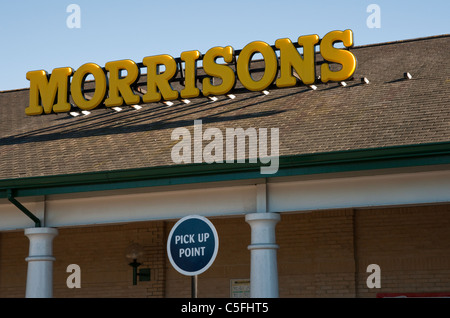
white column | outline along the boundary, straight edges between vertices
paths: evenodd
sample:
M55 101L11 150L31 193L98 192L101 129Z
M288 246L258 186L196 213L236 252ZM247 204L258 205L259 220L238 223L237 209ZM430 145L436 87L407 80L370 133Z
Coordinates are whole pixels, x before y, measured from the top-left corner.
M55 259L53 256L53 239L58 234L58 230L54 228L36 227L25 229L25 235L30 239L29 252L29 256L25 259L28 263L27 281L26 288L26 298L51 298L53 295L53 262Z
M275 239L275 227L280 219L280 215L276 213L252 213L246 215L245 219L251 228L251 243L248 247L251 253L250 293L252 298L274 298L278 297L278 282L277 259L277 252L278 246Z

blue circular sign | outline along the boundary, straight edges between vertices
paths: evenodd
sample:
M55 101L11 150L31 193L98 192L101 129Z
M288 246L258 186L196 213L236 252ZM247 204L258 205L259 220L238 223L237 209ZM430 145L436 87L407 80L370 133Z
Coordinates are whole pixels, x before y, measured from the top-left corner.
M189 276L194 276L204 272L211 266L214 261L218 251L218 237L217 232L213 224L207 218L197 215L192 215L180 219L173 227L169 235L167 243L167 251L170 262L175 269L182 274Z

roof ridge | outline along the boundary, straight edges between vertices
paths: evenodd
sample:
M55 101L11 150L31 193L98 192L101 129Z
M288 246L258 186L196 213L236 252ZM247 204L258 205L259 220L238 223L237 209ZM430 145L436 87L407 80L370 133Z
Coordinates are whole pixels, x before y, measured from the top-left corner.
M440 38L450 37L450 34L440 34L442 35L437 35L424 37L414 38L401 40L397 40L393 41L376 43L361 45L355 46L351 49L360 48L373 47L386 45L390 45L404 43L420 41L437 39Z
M24 87L26 88L19 88L15 89L5 90L0 91L0 95L2 93L17 92L15 91L29 90L29 87Z

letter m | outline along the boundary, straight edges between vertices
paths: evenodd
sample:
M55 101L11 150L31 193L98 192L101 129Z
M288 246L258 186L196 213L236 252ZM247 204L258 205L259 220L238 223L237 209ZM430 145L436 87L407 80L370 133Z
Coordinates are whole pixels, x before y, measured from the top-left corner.
M68 67L63 68L55 68L49 78L46 72L42 70L36 71L31 71L27 73L26 77L30 82L29 105L25 110L26 115L40 115L44 111L47 115L53 111L56 112L66 112L70 111L71 106L68 99L69 76L71 76L73 72L72 68ZM57 98L55 103L56 96Z
M237 156L237 163L245 163L245 159L246 147L245 137L248 136L249 144L249 163L256 163L257 157L257 134L255 128L251 127L245 130L242 128L226 128L226 163L234 163L234 141L236 136L237 142L236 150Z

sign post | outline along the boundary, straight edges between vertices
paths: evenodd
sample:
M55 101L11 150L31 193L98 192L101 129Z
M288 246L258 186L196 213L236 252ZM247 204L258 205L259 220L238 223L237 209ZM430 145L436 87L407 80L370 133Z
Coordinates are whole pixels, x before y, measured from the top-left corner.
M167 251L168 257L173 267L180 273L187 276L191 276L191 286L192 290L191 294L193 298L197 298L197 276L207 270L213 263L217 255L219 242L217 232L214 226L209 220L202 216L196 215L190 215L181 219L174 225L169 234L167 244Z
M198 277L196 274L195 276L191 276L191 298L197 298L197 285Z

